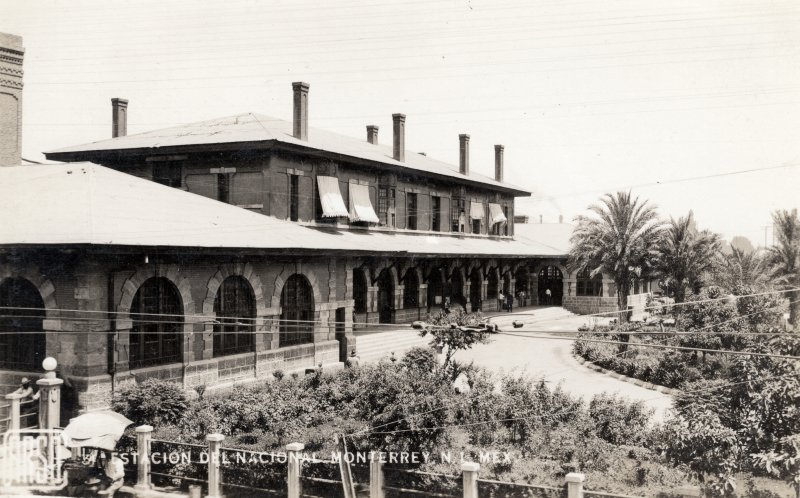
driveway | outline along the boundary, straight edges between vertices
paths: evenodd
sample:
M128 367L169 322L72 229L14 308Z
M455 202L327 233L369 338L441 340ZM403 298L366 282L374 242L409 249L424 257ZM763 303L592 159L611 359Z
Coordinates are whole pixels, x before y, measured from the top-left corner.
M460 361L472 361L495 372L525 372L536 378L544 377L549 384L554 386L560 383L567 392L581 397L588 403L592 396L604 392L618 393L633 400L642 400L649 407L655 409L654 420L663 421L671 406L671 396L625 382L594 371L578 363L571 353L573 340L557 340L558 334L547 334L547 331L575 331L578 326L587 322L585 317L575 316L547 321L538 321L534 324L525 325L525 329L534 329L546 331L542 333L516 332L509 322L516 318L528 322L525 316L507 314L496 320L503 332L516 333L521 336L538 335L545 335L554 339L522 337L499 334L492 334L490 344L480 345L470 350L459 352L455 357Z

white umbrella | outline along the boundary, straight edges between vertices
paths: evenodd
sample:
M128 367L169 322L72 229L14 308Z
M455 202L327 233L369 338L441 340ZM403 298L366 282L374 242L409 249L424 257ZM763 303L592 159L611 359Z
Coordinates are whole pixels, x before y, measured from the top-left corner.
M122 415L111 411L100 411L87 413L79 416L72 420L63 431L62 437L65 445L69 448L85 447L98 448L110 451L114 450L125 429L134 423Z

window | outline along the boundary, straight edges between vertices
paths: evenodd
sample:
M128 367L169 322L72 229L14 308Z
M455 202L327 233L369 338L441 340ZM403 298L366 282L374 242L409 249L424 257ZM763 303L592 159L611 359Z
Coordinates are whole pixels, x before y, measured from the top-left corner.
M465 197L454 196L452 199L451 214L451 230L454 232L464 232L465 228L464 225L466 206Z
M42 330L45 316L44 303L38 290L31 282L22 278L11 278L3 281L0 287L0 306L7 308L0 311L0 367L11 370L32 371L41 371L41 362L45 357L45 334Z
M289 175L290 183L289 208L289 217L291 221L298 221L299 217L299 175Z
M304 275L294 274L285 282L281 297L281 311L280 326L279 347L283 347L313 342L314 318L314 302L313 289Z
M419 299L419 280L416 272L412 270L409 270L405 278L405 283L403 299L403 305L404 309L409 309L419 307L418 297Z
M231 178L229 174L217 174L218 193L218 200L226 203L230 203L230 182Z
M481 220L479 219L473 219L472 222L472 233L476 234L480 234L481 232Z
M152 176L154 181L163 185L176 188L182 187L182 163L179 161L161 161L153 163L153 172Z
M182 304L177 289L169 280L161 277L153 277L144 282L135 295L131 310L133 326L130 336L130 367L134 368L178 362L181 361L180 331L183 324Z
M509 236L509 228L512 221L512 220L509 216L509 210L508 206L503 206L503 212L505 216L507 221L503 224L503 235Z
M590 277L590 273L588 269L584 269L577 274L576 289L576 296L602 296L602 274L597 274L594 278Z
M381 224L386 226L395 227L396 189L389 187L379 187L378 192L378 216Z
M417 193L406 193L407 201L406 205L407 207L406 215L407 213L407 219L406 228L412 230L417 230Z
M432 214L431 223L431 230L436 231L440 231L441 217L441 197L435 196L431 196L431 203Z
M214 308L217 322L214 326L213 339L213 353L214 357L253 351L254 345L253 337L255 316L255 300L253 291L248 281L240 276L233 276L225 279L218 290L215 300Z

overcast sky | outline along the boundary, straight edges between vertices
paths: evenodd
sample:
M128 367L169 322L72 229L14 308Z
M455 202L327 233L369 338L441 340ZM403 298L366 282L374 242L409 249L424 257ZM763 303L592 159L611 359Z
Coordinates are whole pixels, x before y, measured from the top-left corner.
M379 124L381 143L391 144L391 113L406 113L406 147L457 164L459 132L471 134L471 169L493 176L493 144L505 144L506 180L534 191L532 199L518 201L518 210L552 223L561 213L568 221L604 192L628 188L657 204L664 217L684 215L693 208L700 228L710 228L726 236L743 235L762 245L772 209L797 207L800 201L800 4L795 1L514 0L502 3L495 0L192 1L70 1L0 0L0 31L23 35L26 49L23 138L24 157L40 161L43 151L110 137L110 97L129 98L129 134L248 111L291 120L291 81L310 82L310 126L365 138L365 124Z

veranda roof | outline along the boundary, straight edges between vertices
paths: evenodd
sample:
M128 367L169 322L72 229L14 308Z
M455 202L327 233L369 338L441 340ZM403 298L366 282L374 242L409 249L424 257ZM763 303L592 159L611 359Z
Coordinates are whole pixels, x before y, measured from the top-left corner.
M324 254L334 251L369 254L536 257L562 257L567 253L562 247L532 237L515 240L401 231L359 230L309 226L264 215L90 163L3 166L0 170L0 207L4 219L0 226L0 247L69 245L158 247L272 251L284 254L300 251Z

